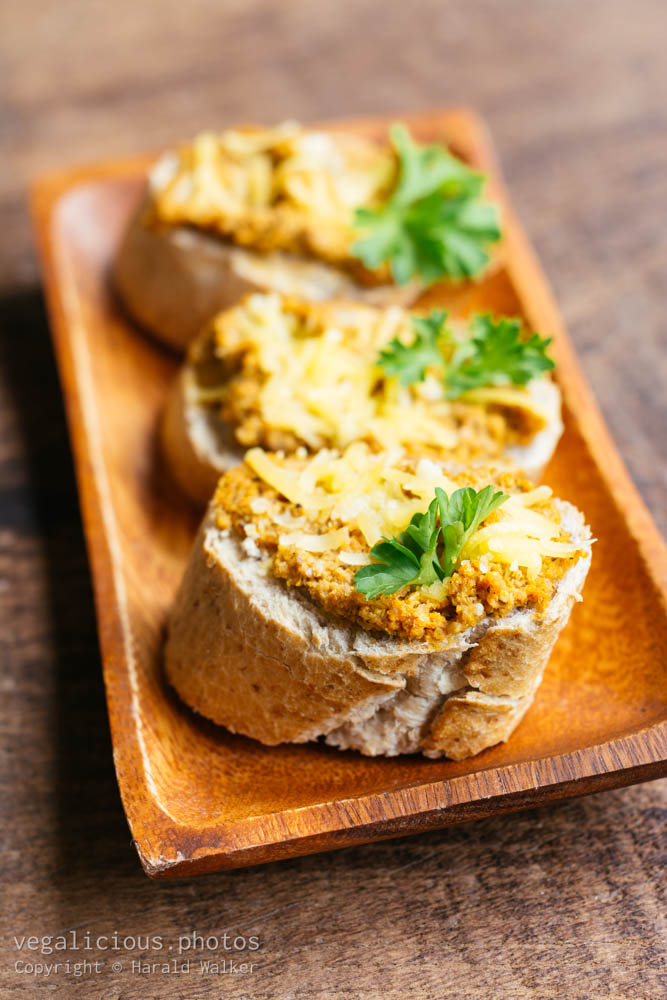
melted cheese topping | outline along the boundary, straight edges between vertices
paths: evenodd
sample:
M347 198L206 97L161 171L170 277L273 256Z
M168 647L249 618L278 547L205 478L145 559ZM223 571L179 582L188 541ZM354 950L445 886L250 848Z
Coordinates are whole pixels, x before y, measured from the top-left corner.
M397 168L392 153L356 135L309 131L291 121L272 129L253 128L202 133L190 144L160 159L151 176L152 208L159 223L190 224L233 238L235 242L263 251L278 249L312 253L334 263L347 262L353 238L352 223L356 207L375 205L392 186Z
M224 418L235 424L239 441L246 446L260 442L274 448L284 446L262 438L257 425L283 432L313 450L323 447L344 448L353 441L366 440L382 450L400 445L416 452L431 448L438 452L453 451L468 435L467 451L459 457L467 461L478 451L483 454L501 454L503 444L512 437L512 416L522 430L519 440L529 439L546 425L549 416L542 410L536 381L528 386L489 387L465 394L453 403L446 400L442 379L430 373L423 382L402 387L396 377L387 377L377 363L380 350L396 337L408 345L415 338L409 314L397 307L381 310L359 305L307 304L273 294L248 296L240 305L219 315L213 323L214 352L221 359L237 358L238 374L220 385L201 387L198 400L204 405L222 401ZM485 426L481 448L474 441L473 415L492 412L500 415L492 435Z
M397 535L406 528L414 514L426 510L438 486L449 494L461 486L460 475L454 481L437 462L422 458L411 471L395 450L373 455L362 442L348 447L342 454L324 450L308 460L286 461L255 447L246 454L245 461L257 476L289 501L303 510L303 522L292 520L289 530L280 536L279 545L311 552L340 551L342 560L352 566L347 551L350 532L356 530L361 533L369 549L382 538ZM551 490L545 485L511 495L470 538L461 553L461 560L472 560L487 556L500 563L522 567L535 576L540 572L543 557L569 558L579 551L563 533L558 519L534 508L544 506L551 496ZM444 582L425 589L437 601L446 587Z

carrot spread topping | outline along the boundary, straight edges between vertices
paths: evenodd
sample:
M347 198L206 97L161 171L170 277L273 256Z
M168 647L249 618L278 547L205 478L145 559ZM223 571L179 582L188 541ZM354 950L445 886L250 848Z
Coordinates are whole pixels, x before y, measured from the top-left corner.
M382 310L355 304L316 304L279 296L254 294L220 315L190 349L189 359L200 405L217 408L222 419L233 427L236 438L243 447L257 446L291 452L302 446L313 452L323 447L344 448L355 440L363 440L376 452L398 444L409 453L452 459L466 464L481 457L493 460L500 458L509 446L527 444L548 423L552 396L557 409L557 389L543 378L524 384L493 384L452 397L436 361L445 359L434 346L435 365L423 369L420 380L408 384L382 367L389 348L414 351L414 326L422 320L396 307Z
M291 121L272 129L253 128L201 133L192 143L160 159L151 174L151 201L145 221L148 225L193 225L260 253L278 251L326 262L358 283L374 285L385 283L429 285L443 278L456 281L480 274L490 262L489 247L501 238L500 208L482 197L487 178L461 161L441 144L422 145L414 140L405 126L395 122L389 130L387 148L359 135L308 130Z
M311 255L331 263L345 266L357 272L356 276L369 282L388 279L386 270L375 274L349 255L354 238L354 211L361 206L375 206L389 191L396 177L396 162L390 151L373 142L351 134L308 131L292 121L271 129L228 130L219 135L208 131L159 162L152 177L152 207L156 224L192 224L232 239L235 243L262 252L278 250Z
M301 588L326 611L371 630L434 644L483 620L487 615L502 616L520 607L544 611L558 582L580 554L560 524L560 512L547 487L534 487L517 474L482 468L453 473L428 459L418 460L390 455L374 456L362 445L354 445L343 454L321 453L313 459L268 455L257 448L249 453L246 461L220 478L214 501L218 528L239 537L247 551L266 560L269 571L290 586ZM426 586L409 586L368 599L355 584L355 575L372 561L370 547L407 526L414 514L425 510L436 486L450 494L463 487L481 490L490 483L503 492L504 500L466 541L451 575Z

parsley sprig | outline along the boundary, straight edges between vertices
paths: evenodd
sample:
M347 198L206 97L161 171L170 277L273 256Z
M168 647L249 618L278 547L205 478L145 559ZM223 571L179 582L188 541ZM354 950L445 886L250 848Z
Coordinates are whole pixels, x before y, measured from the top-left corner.
M480 387L512 384L522 386L555 367L555 362L545 353L553 338L543 338L535 332L526 340L522 335L523 329L520 319L503 317L494 319L489 315L477 315L472 318L470 325L472 337L457 344L447 367L445 378L449 398L455 398L465 392Z
M477 275L490 260L486 247L501 238L498 207L480 199L485 180L484 175L471 169L439 145L421 146L414 142L404 124L393 124L389 134L398 160L398 180L389 198L376 209L359 208L354 220L361 237L352 247L352 252L371 270L388 261L394 280L401 285L418 276L427 285L444 277L457 280Z
M437 369L445 384L447 397L453 399L470 390L484 386L523 385L556 367L546 352L553 338L544 338L535 332L526 339L520 319L477 314L470 321L470 336L458 339L446 323L448 313L436 309L427 317L412 317L415 339L407 346L396 337L380 352L378 363L387 375L398 377L401 384L408 385L424 380L427 369Z
M383 595L390 595L406 586L428 585L449 577L455 569L464 545L488 515L509 498L505 493L495 491L493 486L489 485L478 491L471 487L455 490L450 497L439 487L435 487L435 497L425 513L416 513L407 528L398 537L384 538L371 549L371 557L377 561L359 569L354 576L356 589L370 599Z
M407 346L397 338L392 339L386 347L380 351L378 363L383 369L386 375L398 377L400 384L407 385L424 380L427 370L431 368L437 368L444 371L444 358L440 345L441 338L445 336L447 312L443 310L433 310L428 317L412 317L412 324L415 335L413 342Z

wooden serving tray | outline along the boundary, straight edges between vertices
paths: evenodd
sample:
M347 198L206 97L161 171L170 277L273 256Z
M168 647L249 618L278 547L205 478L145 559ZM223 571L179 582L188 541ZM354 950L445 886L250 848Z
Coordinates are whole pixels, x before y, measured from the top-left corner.
M470 111L450 111L406 117L408 125L421 139L444 139L464 158L492 175L496 195L505 201L505 240L494 271L481 283L432 290L427 298L462 314L478 309L519 314L543 334L553 335L565 411L565 434L545 477L556 493L583 509L598 540L584 595L554 653L534 704L510 741L460 763L411 757L373 759L315 744L269 748L211 725L185 708L164 683L160 652L165 619L195 532L197 518L163 472L155 444L156 422L178 360L130 325L109 292L108 269L124 226L139 194L148 158L109 162L45 177L34 186L33 206L56 349L69 420L94 587L116 769L125 810L143 867L153 877L179 876L247 865L425 830L556 799L646 780L667 773L667 657L667 552L612 443L582 375L543 274L507 201L484 125ZM384 134L390 119L347 123L362 133Z

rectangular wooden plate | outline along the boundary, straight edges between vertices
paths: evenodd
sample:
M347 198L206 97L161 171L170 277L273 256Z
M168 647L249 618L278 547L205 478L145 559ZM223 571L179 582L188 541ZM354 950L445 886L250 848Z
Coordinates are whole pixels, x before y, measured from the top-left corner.
M116 769L129 824L145 871L153 877L178 876L246 865L430 829L542 802L649 779L667 773L666 593L667 553L611 442L577 363L542 272L508 203L485 127L473 113L461 110L408 116L407 123L420 139L445 139L457 153L492 176L496 196L504 200L506 237L496 270L481 283L433 290L427 298L463 315L478 308L520 315L544 334L553 335L564 399L565 433L545 480L584 511L598 540L584 595L557 647L533 706L510 741L460 763L417 758L372 759L315 744L269 748L214 726L190 713L165 685L160 667L163 624L196 528L196 518L163 473L155 445L156 421L178 360L130 325L109 292L108 270L122 230L140 192L149 157L74 169L41 179L34 188L33 206L59 366L66 401L94 587ZM346 123L365 134L385 134L389 119Z

